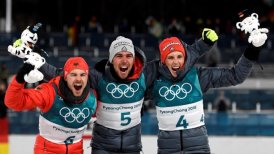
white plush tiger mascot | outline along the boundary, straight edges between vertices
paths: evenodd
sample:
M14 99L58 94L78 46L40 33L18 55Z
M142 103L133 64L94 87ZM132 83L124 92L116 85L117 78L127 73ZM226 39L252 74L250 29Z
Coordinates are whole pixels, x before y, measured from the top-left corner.
M259 47L263 45L267 39L267 37L266 33L267 33L270 31L266 28L259 28L260 24L259 22L258 15L257 13L252 13L249 17L247 11L249 10L245 10L239 13L240 20L241 18L242 20L241 22L237 22L236 25L237 29L241 29L240 30L245 32L245 34L249 33L250 34L248 40L248 42L253 44L255 47Z
M24 76L25 81L28 83L35 83L40 81L43 80L44 76L43 75L38 69L45 63L45 59L35 52L33 52L34 47L38 40L38 36L37 33L39 29L42 25L41 23L37 23L37 24L33 26L29 26L22 32L21 37L20 39L16 40L13 44L8 46L8 50L11 54L23 59L24 61L24 63L28 63L34 66L34 69Z

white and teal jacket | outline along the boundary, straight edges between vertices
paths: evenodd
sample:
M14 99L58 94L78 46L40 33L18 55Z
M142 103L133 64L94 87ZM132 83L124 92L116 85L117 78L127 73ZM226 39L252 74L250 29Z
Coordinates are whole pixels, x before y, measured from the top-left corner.
M250 74L254 62L248 59L244 55L241 56L236 65L231 68L222 68L218 67L214 68L204 67L198 67L187 65L185 65L183 70L178 71L176 79L173 77L166 66L159 62L158 75L151 88L152 92L150 96L154 101L156 108L159 129L160 131L158 135L158 153L167 153L186 152L190 150L189 152L200 152L202 151L208 153L210 152L204 118L203 99L203 95L209 88L215 88L233 86L242 83Z

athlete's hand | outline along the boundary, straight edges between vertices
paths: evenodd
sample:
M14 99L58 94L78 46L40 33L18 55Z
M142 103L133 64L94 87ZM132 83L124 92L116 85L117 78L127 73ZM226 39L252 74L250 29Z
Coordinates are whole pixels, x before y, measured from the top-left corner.
M204 28L202 34L202 38L204 41L206 43L210 45L212 45L218 40L218 36L214 30L208 28Z

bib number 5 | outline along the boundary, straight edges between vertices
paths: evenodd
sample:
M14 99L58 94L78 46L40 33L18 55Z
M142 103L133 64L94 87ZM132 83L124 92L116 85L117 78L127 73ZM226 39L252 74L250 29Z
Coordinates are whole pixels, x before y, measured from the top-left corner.
M121 113L121 122L122 120L121 125L121 126L125 126L129 124L131 121L130 112L125 112Z

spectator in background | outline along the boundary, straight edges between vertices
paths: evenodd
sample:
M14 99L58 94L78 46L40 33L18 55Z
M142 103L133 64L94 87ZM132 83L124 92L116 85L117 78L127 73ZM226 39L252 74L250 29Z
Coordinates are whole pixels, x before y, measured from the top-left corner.
M206 53L205 58L205 60L207 67L215 67L219 64L221 60L221 56L220 51L217 45L214 45L211 50L210 52Z
M87 32L94 33L102 33L103 31L103 29L100 23L95 15L93 15L92 17L91 15L88 25Z
M170 34L174 35L183 34L181 33L185 34L185 27L179 22L178 21L176 18L173 18L171 22L168 26L167 29L167 33Z
M6 85L7 87L8 83L8 78L10 74L6 64L4 63L1 64L0 76L0 80L2 80Z
M72 47L78 46L79 41L78 34L80 31L80 16L76 16L74 22L69 26L67 34L68 34L68 38L70 43L70 46L74 46Z
M119 22L118 25L118 33L129 33L131 31L131 27L129 23L127 18L122 18L121 21L117 21Z
M219 94L215 100L214 103L214 109L215 107L217 111L220 112L227 112L227 110L231 108L231 101L225 96L225 92L224 90L220 90L219 93Z
M236 34L236 30L231 20L230 19L226 19L228 20L225 20L224 33L228 35L232 35L232 34L236 35L235 32ZM221 25L218 27L223 27Z
M149 16L146 20L146 25L148 26L148 30L149 34L150 34L159 39L162 37L164 30L164 28L162 24L155 18L151 16Z
M185 16L183 21L185 28L185 34L192 34L193 35L195 31L195 27L192 25L196 25L192 22L194 22L191 16Z

